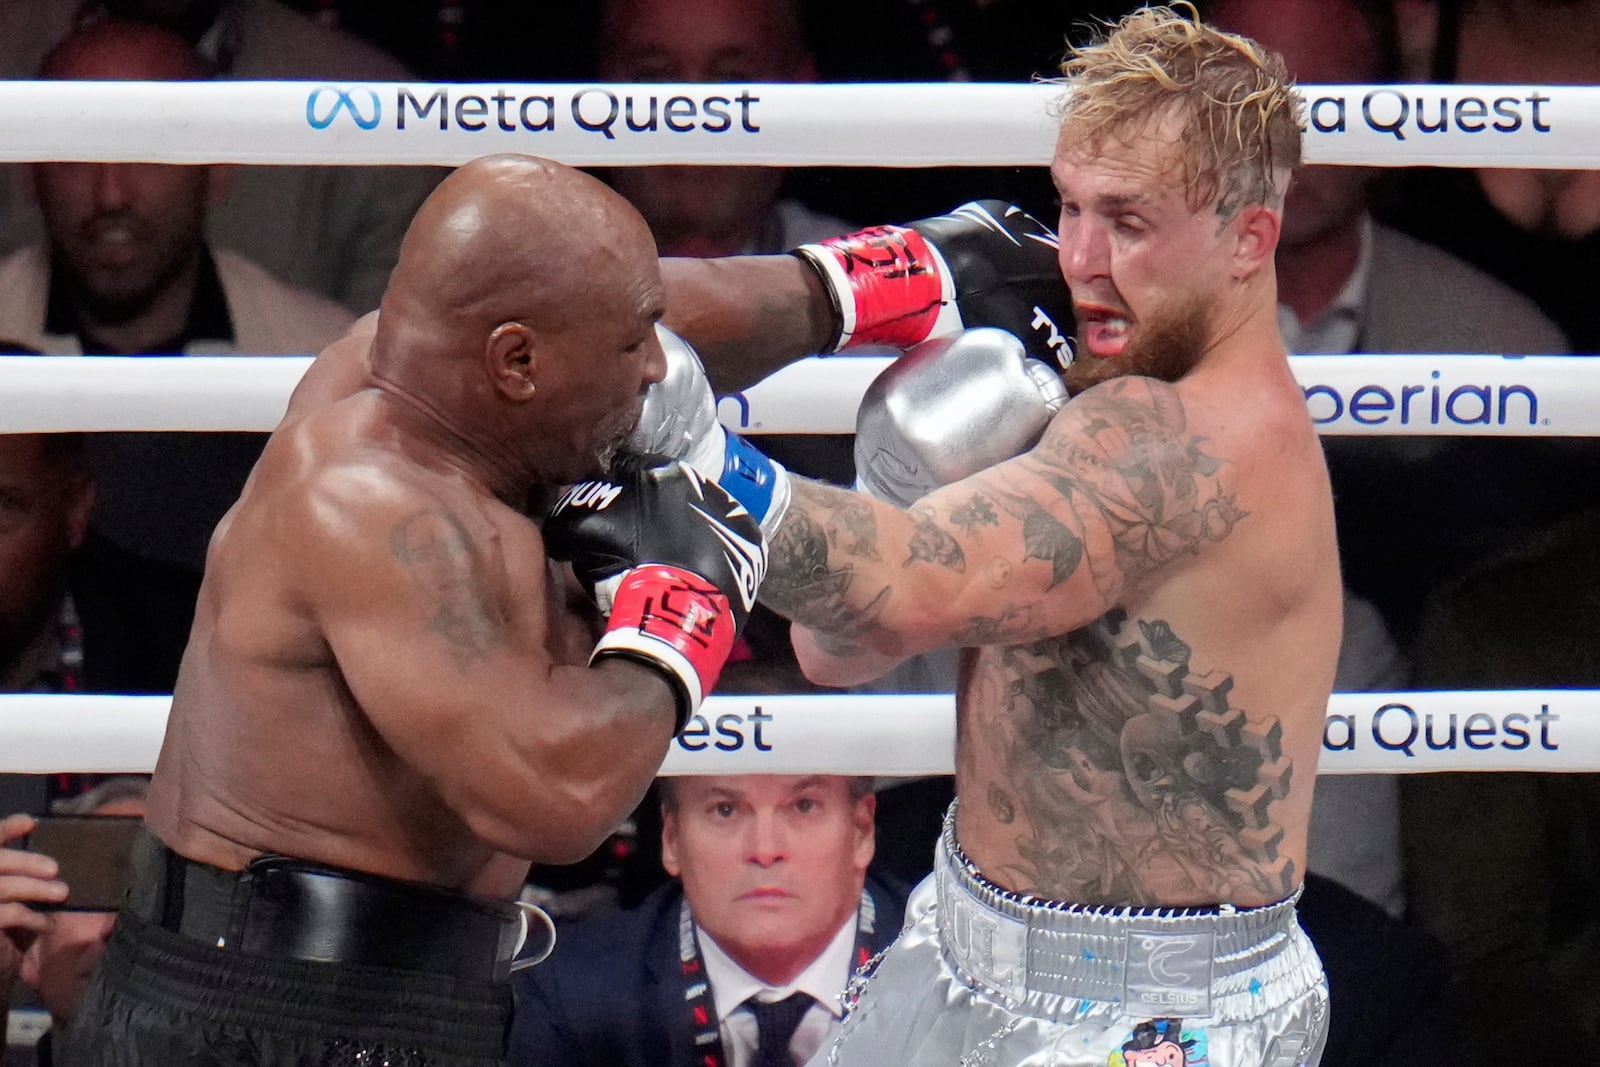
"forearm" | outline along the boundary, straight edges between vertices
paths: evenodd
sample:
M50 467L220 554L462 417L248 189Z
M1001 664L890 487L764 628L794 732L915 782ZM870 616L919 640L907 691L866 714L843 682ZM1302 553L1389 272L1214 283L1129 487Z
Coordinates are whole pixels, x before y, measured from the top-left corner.
M534 704L507 702L503 712L481 731L465 723L471 757L454 762L448 799L481 839L497 849L539 863L572 863L587 857L643 797L667 752L675 720L676 693L660 672L641 664L613 658L592 666L555 667L544 697Z
M668 297L665 325L685 338L697 351L718 394L745 388L797 360L824 350L838 329L832 307L815 271L791 255L773 255L702 259L672 258L661 260Z
M801 670L808 679L821 685L836 686L852 686L876 680L903 662L906 657L881 653L851 638L835 635L796 624L791 627L791 643Z
M865 647L884 657L902 658L941 645L951 637L937 604L953 602L963 584L964 555L957 541L924 510L905 511L862 494L795 477L791 503L770 544L770 565L759 596L766 605L820 636L829 655L850 657L852 645Z

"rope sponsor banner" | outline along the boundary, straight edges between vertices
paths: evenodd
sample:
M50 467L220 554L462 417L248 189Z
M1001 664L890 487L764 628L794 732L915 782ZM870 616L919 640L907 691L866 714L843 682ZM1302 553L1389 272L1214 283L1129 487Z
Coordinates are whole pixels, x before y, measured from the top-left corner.
M1333 435L1600 436L1600 361L1571 356L1429 355L1291 356L1291 368L1307 397L1308 408L1320 433ZM718 416L727 427L748 433L849 433L854 431L855 412L866 386L890 361L881 357L816 357L791 364L748 389L719 399Z
M1429 355L1294 356L1290 361L1319 433L1337 435L1600 436L1600 360L1575 356ZM271 430L281 418L290 393L310 362L307 357L17 357L0 357L0 432L45 432L71 430ZM830 356L800 360L743 391L719 399L718 416L727 427L745 433L853 433L857 408L868 385L891 361L886 357Z
M1334 694L1326 714L1319 774L1529 771L1588 773L1600 771L1600 690L1511 690ZM670 747L663 774L816 773L905 776L954 772L954 704L951 695L803 695L710 697ZM159 752L170 696L0 695L0 773L149 772Z
M1437 355L1332 356L1291 356L1292 370L1304 390L1310 414L1320 433L1333 435L1592 436L1600 433L1600 360L1571 356Z
M1047 83L654 84L427 84L421 83L8 81L0 85L0 161L455 165L496 152L533 153L580 166L676 164L888 167L1045 165L1053 154L1060 87ZM1600 86L1397 84L1304 87L1307 162L1389 166L1442 165L1573 169L1600 166Z
M1056 126L1047 106L1061 91L1046 85L1010 84L462 84L261 82L163 83L54 81L0 83L0 159L117 162L456 165L490 153L513 152L542 155L576 166L660 164L903 166L1005 163L1037 166L1051 156Z

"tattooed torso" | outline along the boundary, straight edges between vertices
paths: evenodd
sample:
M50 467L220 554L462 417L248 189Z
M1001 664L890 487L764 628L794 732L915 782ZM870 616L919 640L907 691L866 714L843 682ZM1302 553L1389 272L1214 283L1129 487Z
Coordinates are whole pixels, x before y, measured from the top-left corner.
M774 544L772 604L816 631L818 646L839 657L867 645L883 654L917 650L919 634L936 628L969 648L958 700L958 830L963 846L989 877L1005 887L1055 899L1105 904L1260 904L1282 898L1301 880L1315 760L1338 643L1339 585L1325 468L1298 394L1279 389L1283 416L1234 423L1227 404L1188 406L1180 388L1136 378L1111 382L1072 402L1030 454L931 493L899 517L844 494L804 490Z
M1060 638L979 650L964 677L958 781L962 841L991 879L1018 891L1086 903L1158 903L1263 902L1283 898L1302 878L1304 813L1294 800L1310 792L1310 780L1299 780L1277 716L1237 707L1231 674L1195 668L1191 649L1164 620L1135 619L1118 610L1099 622Z

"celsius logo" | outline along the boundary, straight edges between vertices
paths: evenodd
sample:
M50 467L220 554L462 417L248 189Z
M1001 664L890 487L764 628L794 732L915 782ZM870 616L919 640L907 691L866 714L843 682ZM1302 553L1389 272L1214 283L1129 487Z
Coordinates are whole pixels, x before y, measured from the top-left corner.
M308 95L306 105L306 119L311 128L321 130L328 128L342 112L347 112L357 127L369 131L375 129L381 120L382 111L380 99L374 90L363 87L349 88L326 85L313 89ZM364 101L369 106L365 112L357 99Z

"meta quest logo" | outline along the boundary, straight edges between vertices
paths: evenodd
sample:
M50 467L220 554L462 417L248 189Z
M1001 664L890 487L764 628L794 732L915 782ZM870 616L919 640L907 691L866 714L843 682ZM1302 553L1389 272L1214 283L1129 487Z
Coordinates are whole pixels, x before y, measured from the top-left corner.
M378 88L368 85L318 85L306 97L306 121L313 130L356 128L371 132L382 124L397 132L434 126L441 132L546 133L571 124L574 129L613 141L632 134L760 134L759 109L763 99L748 87L733 91L712 83L704 92L660 93L649 91L614 91L609 87L589 86L551 93L514 91L506 87L394 85L390 109L383 107Z
M345 87L326 85L311 90L306 101L306 120L312 129L325 130L342 115L346 115L360 130L371 131L378 126L382 118L382 105L377 92L367 87Z

